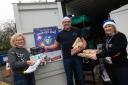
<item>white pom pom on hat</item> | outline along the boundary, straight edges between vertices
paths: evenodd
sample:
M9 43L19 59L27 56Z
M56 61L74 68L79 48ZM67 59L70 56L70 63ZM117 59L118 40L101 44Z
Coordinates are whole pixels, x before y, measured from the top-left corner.
M103 28L107 25L109 24L115 26L116 28L116 22L115 24L114 20L110 19L109 20L105 20L103 26Z
M70 20L71 22L71 19L70 18L66 16L67 17L64 17L62 21L66 20Z

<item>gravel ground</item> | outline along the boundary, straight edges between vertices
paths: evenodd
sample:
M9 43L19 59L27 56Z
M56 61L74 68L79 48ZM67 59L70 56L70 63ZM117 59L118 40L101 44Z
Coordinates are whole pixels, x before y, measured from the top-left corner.
M1 82L7 83L7 84L8 85L13 85L12 82L12 77L6 77L5 74L5 65L1 65L0 68L0 81L0 85L6 85L6 84L2 84Z

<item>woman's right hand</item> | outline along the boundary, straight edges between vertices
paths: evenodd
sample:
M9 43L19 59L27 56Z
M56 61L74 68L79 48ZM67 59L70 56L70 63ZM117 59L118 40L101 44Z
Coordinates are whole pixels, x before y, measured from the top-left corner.
M27 60L27 64L30 65L32 65L36 62L33 60Z

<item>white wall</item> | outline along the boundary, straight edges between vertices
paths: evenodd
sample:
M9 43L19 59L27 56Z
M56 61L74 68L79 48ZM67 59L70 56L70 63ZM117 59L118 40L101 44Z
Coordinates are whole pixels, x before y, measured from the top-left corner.
M13 4L14 10L14 14L16 23L17 31L20 32L24 33L26 40L26 45L27 49L31 49L30 48L35 46L34 36L33 29L34 28L47 27L54 26L58 26L58 28L62 28L62 23L63 15L61 5L61 3L59 2L55 3L15 3ZM36 72L35 71L36 83L38 85L66 85L66 77L63 65L63 61L59 61L51 63L50 63L45 66L40 66Z
M126 37L127 35L127 41L128 39L128 4L124 6L123 6L120 8L111 12L110 15L112 19L114 19L117 25L117 30L121 31L121 32L125 33ZM127 52L128 50L128 45L127 47ZM123 44L123 43L122 42L122 44Z
M14 10L14 14L16 23L17 31L20 32L24 33L26 38L27 38L26 41L27 39L26 46L27 48L34 47L35 45L33 34L33 28L47 27L54 26L58 26L59 29L62 28L62 21L61 23L63 16L62 10L61 6L61 3L59 2L55 3L15 3L13 4Z

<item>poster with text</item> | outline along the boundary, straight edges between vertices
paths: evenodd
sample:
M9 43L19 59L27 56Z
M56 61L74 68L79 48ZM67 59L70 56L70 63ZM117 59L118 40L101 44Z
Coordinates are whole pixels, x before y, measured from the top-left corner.
M51 27L46 27L38 28L34 28L34 32L35 46L38 47L50 46L50 45L54 44L54 43L56 39L56 37L58 33L58 28L55 26ZM54 61L61 60L62 58L62 54L60 48L59 47L55 49L50 49L46 51L45 50L45 55L46 53L48 57L49 57ZM56 55L53 55L54 54Z

